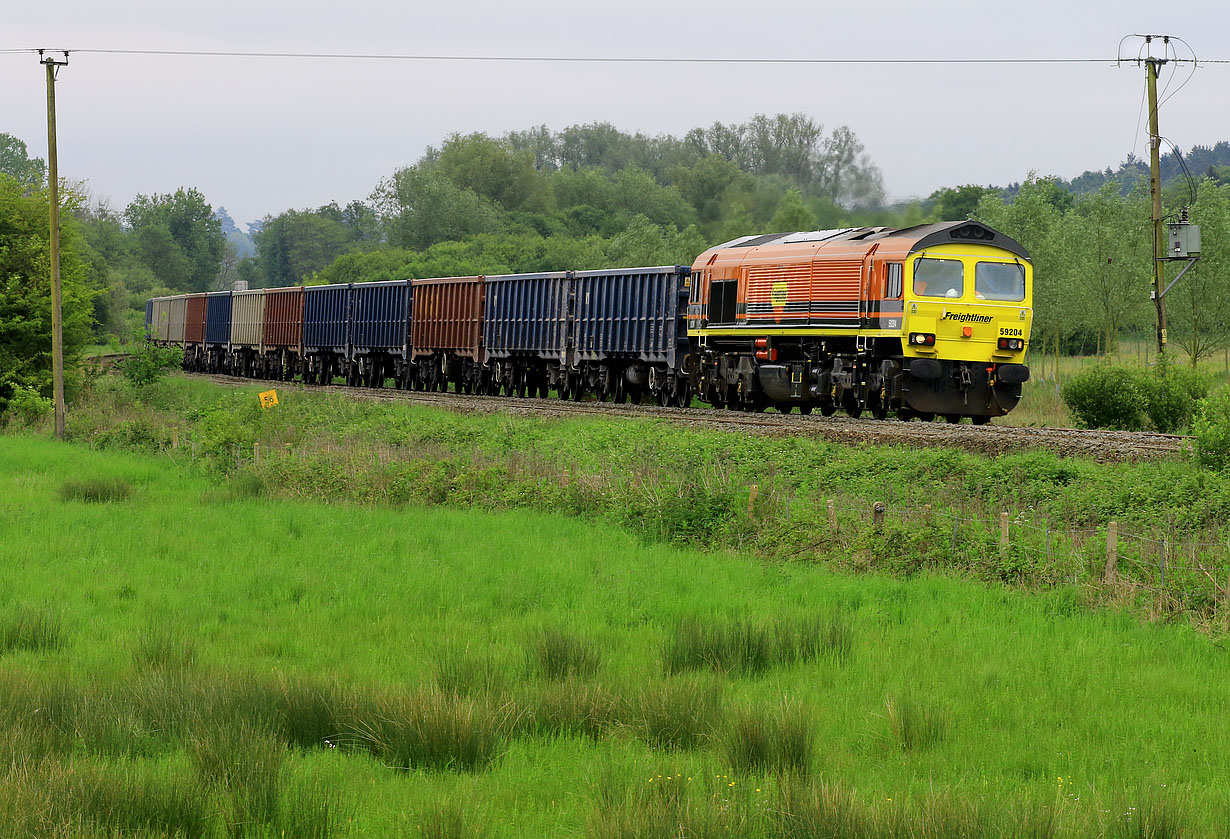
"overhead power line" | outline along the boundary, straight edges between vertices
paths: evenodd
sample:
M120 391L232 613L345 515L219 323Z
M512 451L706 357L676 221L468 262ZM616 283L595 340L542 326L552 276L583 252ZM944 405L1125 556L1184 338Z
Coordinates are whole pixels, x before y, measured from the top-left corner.
M1027 57L1005 58L895 58L889 57L867 58L708 57L658 56L462 55L376 53L350 53L127 49L85 49L54 50L82 54L135 56L339 60L455 62L670 64L794 65L912 65L1105 64L1109 65L1135 60L1119 58L1031 58ZM38 49L2 49L0 54L33 53ZM1202 60L1200 64L1226 64L1229 60ZM1190 59L1170 59L1175 63L1186 63Z

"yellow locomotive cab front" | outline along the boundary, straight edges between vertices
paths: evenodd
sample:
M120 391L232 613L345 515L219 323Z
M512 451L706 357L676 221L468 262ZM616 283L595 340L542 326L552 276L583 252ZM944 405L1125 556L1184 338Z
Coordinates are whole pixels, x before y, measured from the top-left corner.
M1032 316L1032 266L1025 260L1006 257L1003 250L972 244L938 246L911 256L906 265L905 312L903 336L903 355L908 358L941 358L956 361L1023 364L1028 343Z

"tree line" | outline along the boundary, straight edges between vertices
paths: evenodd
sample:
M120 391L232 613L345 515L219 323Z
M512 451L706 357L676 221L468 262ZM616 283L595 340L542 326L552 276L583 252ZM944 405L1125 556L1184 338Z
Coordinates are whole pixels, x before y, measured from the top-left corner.
M1036 337L1042 345L1064 350L1109 351L1124 331L1148 329L1150 323L1148 203L1141 178L1124 187L1138 163L1130 160L1092 191L1078 193L1076 182L1034 177L1006 188L965 185L938 190L926 199L886 205L881 175L849 127L829 129L804 114L781 114L693 129L681 137L623 132L603 122L555 131L544 126L499 136L454 134L375 184L366 199L280 212L239 231L227 213L190 186L163 194L140 195L120 211L93 199L81 185L66 184L63 247L67 350L133 334L149 296L229 288L239 279L254 287L691 262L705 247L751 233L873 225L900 227L930 221L976 217L1019 239L1034 254L1036 269ZM20 388L44 392L50 380L47 272L46 167L18 138L0 132L0 408ZM1192 220L1203 225L1206 256L1168 296L1174 340L1197 360L1225 346L1230 305L1222 280L1227 269L1215 248L1230 224L1230 188L1220 143L1198 159L1210 163L1198 182L1177 175L1168 185L1168 206L1191 205Z

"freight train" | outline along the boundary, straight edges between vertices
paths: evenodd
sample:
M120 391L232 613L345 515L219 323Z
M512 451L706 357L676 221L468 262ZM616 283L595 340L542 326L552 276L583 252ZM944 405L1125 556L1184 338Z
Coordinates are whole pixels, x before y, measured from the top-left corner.
M982 223L962 220L900 229L870 227L742 237L704 251L692 265L441 278L189 294L147 300L146 329L151 342L184 347L183 369L320 385L342 380L348 385L468 393L638 402L649 397L662 405L688 406L693 399L734 410L863 414L984 423L1015 408L1030 372L1024 361L1030 334L1032 266L1021 244Z

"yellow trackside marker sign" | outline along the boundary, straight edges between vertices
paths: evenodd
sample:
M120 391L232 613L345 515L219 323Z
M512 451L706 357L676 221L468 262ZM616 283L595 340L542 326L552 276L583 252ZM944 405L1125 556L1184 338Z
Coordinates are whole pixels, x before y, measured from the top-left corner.
M278 405L279 403L276 390L269 390L258 394L258 395L262 408L270 408Z

